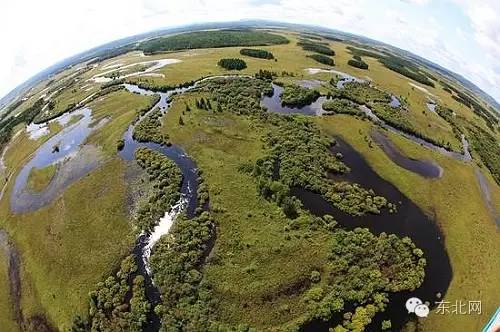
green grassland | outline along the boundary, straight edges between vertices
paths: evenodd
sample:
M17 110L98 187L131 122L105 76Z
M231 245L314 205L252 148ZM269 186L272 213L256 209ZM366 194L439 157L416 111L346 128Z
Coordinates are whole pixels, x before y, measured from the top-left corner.
M17 325L15 321L13 309L12 302L10 298L9 283L8 266L8 259L3 248L0 248L0 326L7 331L17 331Z
M300 292L290 288L327 263L331 237L323 232L295 233L287 240L284 229L289 224L281 208L259 196L253 177L238 170L242 163L253 163L264 155L261 137L270 131L269 125L227 112L186 111L186 102L195 110L194 98L203 97L199 92L178 96L163 120L162 130L172 142L181 145L198 164L208 187L213 216L217 223L217 244L203 276L211 283L222 323L238 325L241 321L256 327L276 327L299 319L303 311ZM103 158L99 168L72 185L52 204L33 213L13 215L8 207L15 174L43 142L62 128L59 124L51 123L50 134L33 142L24 131L12 141L5 157L7 185L4 197L0 202L0 227L6 230L21 254L22 306L25 317L44 313L62 332L68 329L75 314L88 312L88 293L96 284L115 270L134 242L134 233L125 203L127 194L126 164L116 155L116 143L140 111L150 106L155 97L140 96L121 90L98 98L90 103L95 124L102 123L85 141L98 147ZM474 172L475 163L481 164L478 154L473 152L476 161L468 163L459 162L419 146L393 133L387 135L409 157L434 160L445 169L441 179L425 179L396 166L375 144L372 148L365 142L373 123L345 115L334 115L314 119L325 134L341 136L362 154L378 174L393 183L405 194L436 219L443 232L454 275L445 300L481 300L484 314L480 316L431 315L418 323L425 331L458 330L480 330L497 304L495 297L500 279L500 259L496 251L500 236L482 198ZM136 51L103 61L95 67L82 70L74 83L75 67L57 74L51 84L43 82L30 92L29 98L14 110L13 114L26 110L44 93L49 94L64 86L72 85L54 96L55 108L50 112L58 112L100 90L103 84L88 82L91 77L106 70L105 66L169 58L182 60L157 70L165 77L129 77L129 81L161 86L172 86L207 76L232 73L216 65L220 58L241 58L239 46L172 51L145 56ZM347 65L352 56L347 43L323 39L318 41L335 50L335 69L373 82L378 88L398 96L406 106L403 116L424 134L450 143L454 150L460 151L461 145L448 122L425 108L428 96L457 113L457 117L473 123L499 139L499 134L487 127L484 120L456 100L435 81L435 87L424 86L387 68L375 59L362 56L370 68L363 70ZM327 83L336 75L329 73L310 74L304 69L327 67L306 56L313 54L297 45L300 38L286 31L273 31L291 40L288 44L258 47L273 54L275 60L244 57L247 67L237 74L252 75L262 69L276 72L278 80L291 84L298 79L320 79ZM0 262L0 326L14 330L5 276L6 267ZM44 188L54 169L49 168L32 173L31 183L35 190ZM491 186L494 204L500 211L500 188L487 170L482 168ZM324 94L329 90L323 87L318 90Z
M36 192L40 192L44 190L50 182L56 173L57 167L55 164L53 164L46 167L40 169L36 168L32 169L28 177L28 182L27 187Z
M67 330L70 326L75 313L84 313L88 307L87 293L116 267L122 257L128 254L135 239L125 203L126 187L125 170L126 166L117 155L110 152L115 150L116 139L121 136L129 124L137 115L140 109L149 106L151 101L150 97L137 96L127 92L116 92L93 102L95 121L105 118L109 119L106 124L89 137L89 143L95 144L101 147L107 156L99 168L69 187L64 194L48 206L35 212L15 215L9 211L9 198L13 180L9 183L4 198L0 203L0 227L6 230L21 253L23 290L22 295L22 304L25 315L45 313L50 321L61 330ZM16 148L8 150L5 159L8 170L16 172L27 159L48 137L33 141L23 133L14 140Z
M314 233L308 238L297 236L286 242L284 228L287 224L287 219L279 207L259 196L254 181L250 175L242 174L237 168L244 162L253 162L262 156L262 144L259 137L269 129L264 126L258 126L246 118L226 113L217 114L200 111L182 114L185 107L184 101L194 105L194 98L199 97L195 94L189 99L184 96L179 96L165 117L163 129L168 132L173 143L179 144L184 147L189 155L193 157L202 171L210 194L210 202L218 228L215 254L222 263L211 265L204 273L210 283L214 285L214 292L221 309L219 314L223 322L237 325L241 322L258 327L278 326L287 322L292 317L296 318L303 312L299 296L288 296L285 289L290 285L296 284L315 269L326 264L331 239L320 232ZM184 120L185 126L177 126L177 120L182 115ZM263 301L264 297L272 300Z
M475 177L473 165L460 162L424 148L398 135L387 133L391 139L406 155L412 158L434 160L445 170L441 179L426 179L404 169L397 167L382 151L377 145L370 147L365 139L370 133L371 123L343 115L318 118L317 122L327 133L340 135L358 151L362 154L378 174L395 185L406 195L414 201L436 220L442 231L445 238L445 243L453 269L453 278L444 300L452 302L457 301L482 300L483 315L471 316L442 315L432 314L426 319L419 322L425 331L461 330L466 331L480 330L497 307L496 289L500 283L500 260L497 251L500 236L482 198L479 186ZM500 190L490 179L491 185L497 198Z

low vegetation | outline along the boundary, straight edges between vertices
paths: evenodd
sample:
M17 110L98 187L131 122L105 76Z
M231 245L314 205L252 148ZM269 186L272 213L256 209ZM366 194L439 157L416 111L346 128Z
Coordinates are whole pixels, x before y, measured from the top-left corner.
M247 66L245 61L241 59L237 58L223 58L225 59L220 59L218 62L218 66L228 70L242 70L246 68Z
M243 55L256 58L267 59L274 59L274 54L266 50L260 49L254 49L244 48L240 50L240 54Z
M147 54L161 52L188 49L207 48L213 48L237 46L260 46L281 44L285 44L289 42L285 37L271 33L247 30L218 30L216 31L200 31L184 33L170 36L157 38L152 40L143 42L139 45L139 49L143 50Z
M436 86L427 73L423 72L419 67L410 61L394 55L386 53L379 52L375 52L371 51L348 46L347 49L355 56L364 56L371 57L376 59L387 68L400 74L416 81L422 84L433 87Z
M52 180L56 172L57 168L57 164L53 164L46 167L40 169L38 168L33 168L30 173L28 177L27 187L35 192L42 192Z

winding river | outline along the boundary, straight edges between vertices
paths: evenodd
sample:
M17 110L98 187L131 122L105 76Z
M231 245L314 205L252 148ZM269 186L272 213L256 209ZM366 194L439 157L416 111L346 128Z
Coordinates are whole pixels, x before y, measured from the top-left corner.
M365 227L375 234L384 233L410 237L417 247L423 250L427 263L425 270L426 275L423 284L416 290L408 292L391 293L389 297L390 304L383 313L377 314L367 330L371 331L379 330L382 320L390 319L394 330L399 330L410 317L405 308L405 302L410 297L416 296L424 301L429 301L433 305L447 290L452 277L452 270L441 233L433 220L428 216L413 202L398 190L394 185L380 177L368 164L360 154L340 138L336 138L338 143L332 147L332 153L342 153L344 162L354 170L342 176L332 176L333 181L349 181L372 189L378 194L397 204L397 213L389 213L385 211L378 215L369 215L362 217L354 217L341 211L332 205L320 195L300 188L293 189L292 193L301 200L303 206L314 214L320 216L327 214L334 216L341 226L346 229L353 229L357 227ZM323 322L314 322L305 330L312 331L327 331L327 325Z
M338 210L318 195L299 188L293 189L293 193L301 200L305 208L317 215L332 214L343 228L367 227L376 234L383 232L409 237L424 251L427 262L425 279L421 287L412 292L403 292L390 295L390 303L385 312L377 315L371 327L376 330L383 319L391 319L394 328L401 327L409 318L404 306L406 299L411 296L416 296L433 304L441 296L445 294L452 276L452 271L441 234L435 223L418 206L405 196L393 185L383 179L374 172L359 153L339 138L338 144L332 148L332 153L342 152L346 164L352 167L353 171L343 176L335 176L332 180L347 180L372 189L377 193L398 204L398 212L393 214L384 212L379 215L371 215L364 217L353 217ZM176 89L165 93L146 90L130 84L123 85L128 91L143 95L160 95L160 101L128 128L123 137L125 144L123 150L119 154L125 160L135 160L134 153L138 147L146 147L162 153L176 163L182 172L183 177L180 201L167 212L151 234L141 234L133 251L136 257L140 272L146 279L146 295L153 307L161 301L160 293L153 283L148 265L149 256L154 245L159 238L168 232L176 216L183 211L190 217L194 216L197 203L198 169L195 162L177 145L166 146L154 143L142 143L133 139L132 134L136 124L158 107L163 112L167 112L172 95L186 92L196 86L201 80L189 87ZM77 122L51 138L38 149L31 160L24 166L16 179L10 203L13 210L19 213L34 210L44 205L65 187L97 166L93 164L66 180L55 189L50 189L52 182L46 190L56 194L30 193L26 188L27 178L32 168L41 168L69 157L74 154L93 129L91 110L86 107L76 112L81 112L82 118ZM390 141L384 141L382 137L380 142L385 152L400 160L402 165L423 176L438 177L441 173L440 167L430 163L412 160L400 154ZM281 113L301 113L311 115L317 115L321 109L322 98L315 103L300 109L283 108L279 96L281 87L274 85L274 96L262 98L262 104L270 111ZM160 324L159 319L152 311L145 331L158 331ZM314 321L309 330L327 330L326 324ZM425 145L429 143L407 134L397 131L406 137ZM54 145L61 146L59 152L51 153ZM465 159L464 155L458 154L455 158ZM442 153L452 153L438 147Z

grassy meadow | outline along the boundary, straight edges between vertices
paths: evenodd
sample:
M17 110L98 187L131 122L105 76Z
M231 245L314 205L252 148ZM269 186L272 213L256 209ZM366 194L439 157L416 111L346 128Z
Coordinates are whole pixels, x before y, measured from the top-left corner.
M176 96L170 109L162 119L162 132L168 134L171 142L179 145L197 162L208 188L213 216L217 223L217 237L214 253L203 275L213 287L219 317L223 322L236 325L241 322L260 328L278 326L300 319L303 304L292 288L327 263L331 239L323 232L297 233L286 239L284 229L288 222L282 210L258 194L254 178L238 170L241 164L255 161L263 156L263 137L272 127L225 111L220 113L195 110L195 98L208 97L196 92ZM101 124L84 142L98 147L101 158L99 167L66 189L63 194L46 207L31 213L14 214L10 211L9 200L15 176L43 142L63 128L57 123L50 124L50 135L32 141L24 130L12 140L4 158L6 168L3 176L6 182L5 193L0 202L0 225L20 252L22 291L21 303L25 317L42 314L61 331L69 330L74 315L88 312L88 291L117 268L121 258L129 253L135 239L127 205L127 165L116 154L117 143L140 110L149 107L154 97L134 94L121 90L96 99L89 104L95 124ZM394 133L387 134L403 153L412 158L436 161L445 170L441 179L426 179L395 165L375 143L371 148L366 141L374 124L346 115L316 117L316 123L326 135L339 135L360 152L379 175L389 181L435 219L442 231L453 270L453 278L444 301L482 300L483 314L475 316L437 315L433 313L417 323L425 331L464 330L480 330L498 304L496 296L500 282L499 232L483 200L474 171L477 161L466 163L452 159L418 145ZM311 53L297 46L298 35L287 31L276 31L290 39L290 44L256 47L273 53L275 59L268 60L241 55L239 47L168 52L145 56L136 51L103 61L84 70L75 67L57 74L52 83L42 82L29 93L29 98L13 112L21 112L43 96L53 94L54 112L58 112L100 90L102 85L89 79L116 66L168 58L182 60L155 71L161 76L133 76L127 80L155 85L175 85L207 76L229 74L253 75L261 69L277 72L279 81L290 83L302 79L318 79L327 82L336 75L329 73L309 74L307 68L330 68L372 81L375 86L397 96L406 106L405 115L417 129L426 135L450 142L454 150L461 151L461 142L454 136L451 125L436 114L427 110L426 103L429 97L491 133L483 120L457 101L436 82L436 88L422 85L386 68L374 58L362 57L370 67L364 71L346 64L352 58L347 43L323 40L336 52L334 67L321 64L308 57ZM5 259L0 251L0 329L15 330L10 300ZM36 192L44 189L54 174L56 166L50 166L30 173L29 185ZM240 71L228 71L216 65L220 58L242 58L248 67ZM494 206L500 211L500 189L487 169L482 167L491 187ZM187 103L193 111L185 113ZM319 91L325 93L329 90L323 86Z

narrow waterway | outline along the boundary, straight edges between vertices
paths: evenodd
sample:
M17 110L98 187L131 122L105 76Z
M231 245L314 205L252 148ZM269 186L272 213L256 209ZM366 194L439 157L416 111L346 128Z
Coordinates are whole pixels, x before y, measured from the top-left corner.
M443 173L443 169L438 165L435 162L410 158L403 154L398 148L384 133L375 129L371 131L371 137L380 147L383 151L394 163L403 168L424 177L431 178L437 178L441 177Z

